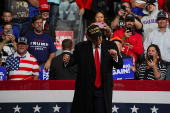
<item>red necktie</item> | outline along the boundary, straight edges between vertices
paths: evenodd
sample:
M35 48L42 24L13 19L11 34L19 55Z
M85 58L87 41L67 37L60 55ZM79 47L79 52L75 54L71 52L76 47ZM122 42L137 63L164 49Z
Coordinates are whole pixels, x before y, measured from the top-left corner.
M95 53L95 57L94 57L96 69L96 76L95 85L98 89L99 88L101 84L101 80L100 67L100 61L98 49L98 46L96 46Z

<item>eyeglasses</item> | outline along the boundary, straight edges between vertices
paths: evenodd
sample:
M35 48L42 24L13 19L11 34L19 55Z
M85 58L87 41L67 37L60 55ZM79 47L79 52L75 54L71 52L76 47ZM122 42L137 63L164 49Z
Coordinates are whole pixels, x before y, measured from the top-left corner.
M43 22L33 22L36 24L43 24Z

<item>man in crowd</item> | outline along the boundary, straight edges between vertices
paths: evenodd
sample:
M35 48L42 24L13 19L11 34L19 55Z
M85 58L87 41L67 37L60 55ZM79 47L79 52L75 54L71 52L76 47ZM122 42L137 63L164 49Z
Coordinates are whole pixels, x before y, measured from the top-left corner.
M63 66L63 62L62 60L64 55L66 54L71 55L72 43L73 42L69 39L66 39L62 41L62 45L63 53L61 53L58 57L57 55L54 59L53 57L50 68L49 77L50 80L74 80L76 79L77 71L77 65L71 66L73 67L65 68Z
M5 12L4 10L1 17L4 22L10 22L12 19L11 12L9 10L5 10ZM18 27L12 26L13 30L13 33L16 38L19 38L20 37L19 32L17 28ZM0 35L1 37L3 33L2 30L2 24L0 27Z
M32 25L34 29L35 30L31 31L24 36L27 38L29 47L28 48L29 53L33 55L37 60L39 66L44 66L44 69L47 70L50 68L51 61L55 56L56 48L52 39L48 34L44 33L42 27L43 29L43 20L41 16L39 15L32 17Z
M149 33L153 31L154 29L158 27L157 20L157 14L159 13L158 6L158 2L157 4L156 0L147 0L147 2L145 8L143 9L143 13L147 15L145 16L144 16L141 20L143 24L143 30L144 28L143 37L143 43L146 37L147 37Z
M43 22L43 32L47 33L50 37L51 35L52 40L55 42L56 41L55 30L54 25L50 22L48 18L49 18L49 10L50 12L49 5L47 4L40 4L39 14L42 16ZM25 34L29 32L34 30L33 25L32 27L32 22L30 22L27 27L25 33Z
M13 31L12 24L11 22L5 22L2 26L3 34L4 35L0 36L0 51L2 55L2 66L4 66L6 61L7 57L12 54L16 52L15 51L17 50L17 45L16 41L17 43L17 37L16 39L12 32L7 32L9 31Z
M169 66L167 68L167 75L166 79L169 80L170 80L170 57L169 58L170 54L170 43L169 45L170 39L170 31L168 27L167 26L168 20L168 16L166 12L162 11L161 11L157 14L157 18L158 28L157 28L151 32L145 40L144 43L144 52L146 56L147 47L148 49L149 45L154 44L158 45L159 48L161 52L162 59L167 62L167 63Z
M125 26L124 20L126 15L129 14L131 14L135 16L134 27L136 32L140 33L141 35L142 29L142 24L140 20L137 16L138 15L136 15L131 12L131 7L129 2L123 2L121 5L121 7L125 7L124 11L123 9L120 9L118 12L118 14L115 18L111 23L111 28L115 31L116 30L120 30L124 28Z
M20 37L18 40L17 48L17 52L16 52L8 57L5 65L5 70L7 78L7 80L39 80L39 70L38 72L39 66L38 68L37 60L30 54L29 53L27 50L28 46L27 41L27 39L23 37Z
M133 15L131 14L127 14L124 21L125 25L125 28L124 29L115 31L115 32L113 36L113 37L117 36L121 38L122 38L123 42L123 46L125 53L126 54L130 56L133 55L135 59L135 64L137 67L138 56L142 54L143 52L142 36L134 31L133 29L135 24L135 19Z
M110 41L104 40L102 40L102 34L99 27L96 25L92 25L94 26L90 26L87 30L87 36L89 40L90 41L81 42L77 44L76 43L75 49L72 56L70 57L69 55L65 54L63 58L64 64L68 67L77 64L77 72L78 70L75 86L75 93L70 113L111 113L112 111L112 93L113 81L112 70L113 66L116 68L122 68L123 66L123 61L119 54L116 44Z

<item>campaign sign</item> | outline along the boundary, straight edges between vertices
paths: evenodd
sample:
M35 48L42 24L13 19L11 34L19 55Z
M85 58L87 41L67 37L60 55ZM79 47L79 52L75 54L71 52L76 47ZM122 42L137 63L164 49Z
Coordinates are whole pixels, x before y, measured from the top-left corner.
M3 67L0 67L0 81L6 80L6 78L5 67L1 66Z
M113 67L112 76L113 74L113 80L123 80L130 79L134 79L134 73L131 69L132 65L133 67L133 62L132 58L128 59L123 59L123 68L119 69L117 69Z
M57 49L58 50L62 50L62 41L65 39L71 39L73 43L72 50L74 46L74 31L55 31L56 38L55 45Z
M47 71L44 70L44 67L41 67L41 72L39 72L39 80L49 80L49 70Z
M127 55L127 54L129 50L129 46L125 45L122 47L122 51L120 52L122 52Z

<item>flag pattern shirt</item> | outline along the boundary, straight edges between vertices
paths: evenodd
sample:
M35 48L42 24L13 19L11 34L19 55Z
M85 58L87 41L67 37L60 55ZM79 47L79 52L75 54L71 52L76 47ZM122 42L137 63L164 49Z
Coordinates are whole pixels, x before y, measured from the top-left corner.
M33 75L39 76L39 72L38 68L39 69L37 61L34 56L33 56L27 52L22 58L16 51L15 53L9 56L6 61L5 67L6 75L9 75L9 80L33 80Z

